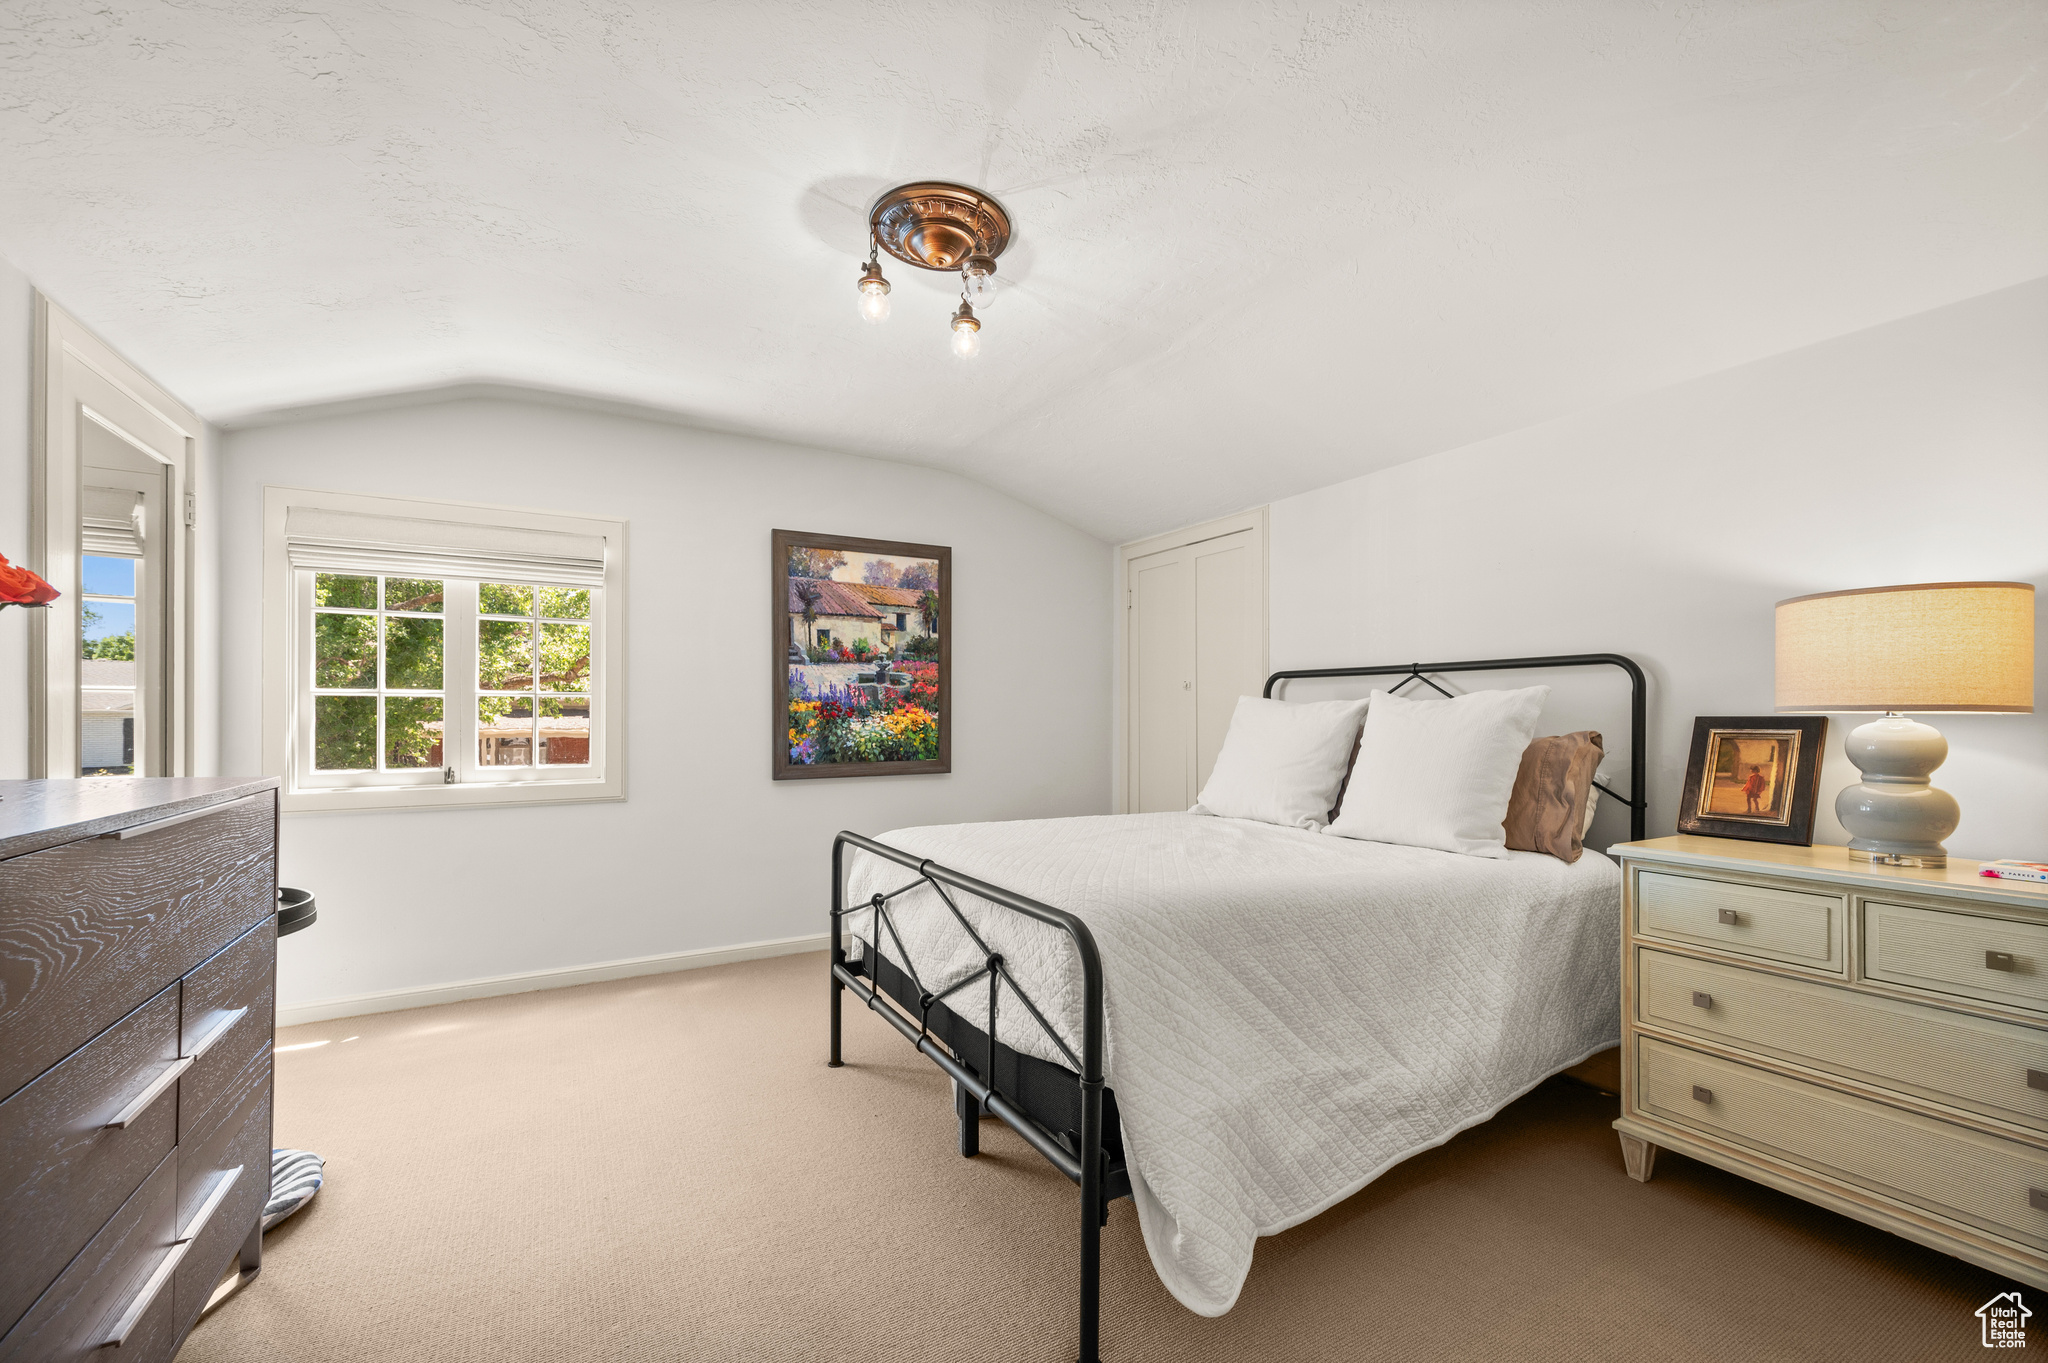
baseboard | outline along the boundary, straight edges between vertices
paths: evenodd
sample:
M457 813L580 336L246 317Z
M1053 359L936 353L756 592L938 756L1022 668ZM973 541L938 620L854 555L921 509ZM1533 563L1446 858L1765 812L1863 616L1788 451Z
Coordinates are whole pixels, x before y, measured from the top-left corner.
M664 973L827 949L828 935L821 934L662 954L566 968L515 973L418 988L388 990L278 1008L276 1021L279 1027L456 1002L464 1000L580 985L652 974Z

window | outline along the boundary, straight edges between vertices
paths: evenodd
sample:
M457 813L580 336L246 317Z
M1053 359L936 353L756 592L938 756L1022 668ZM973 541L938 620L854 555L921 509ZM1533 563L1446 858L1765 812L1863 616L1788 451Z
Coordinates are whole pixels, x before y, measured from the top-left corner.
M623 523L541 513L274 489L266 490L266 696L267 766L283 779L286 808L353 808L618 798L622 793L617 627L623 581Z
M80 775L137 775L137 601L142 562L138 556L87 553L82 560L80 695Z

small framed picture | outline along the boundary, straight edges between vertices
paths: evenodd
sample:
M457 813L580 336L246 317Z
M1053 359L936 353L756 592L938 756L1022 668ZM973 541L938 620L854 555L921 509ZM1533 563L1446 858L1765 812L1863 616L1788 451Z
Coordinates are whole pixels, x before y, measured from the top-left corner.
M1826 716L1696 717L1677 826L1682 833L1811 846L1819 779L1828 724Z

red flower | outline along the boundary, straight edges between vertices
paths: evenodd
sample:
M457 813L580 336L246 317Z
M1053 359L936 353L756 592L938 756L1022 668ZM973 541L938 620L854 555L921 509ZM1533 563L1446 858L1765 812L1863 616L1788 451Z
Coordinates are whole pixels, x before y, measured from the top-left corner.
M0 555L0 605L43 606L61 594L33 572L11 565L4 555Z

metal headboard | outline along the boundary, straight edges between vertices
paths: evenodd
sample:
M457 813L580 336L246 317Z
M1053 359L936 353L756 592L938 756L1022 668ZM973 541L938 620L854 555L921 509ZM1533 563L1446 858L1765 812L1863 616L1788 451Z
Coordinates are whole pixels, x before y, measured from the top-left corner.
M1453 694L1430 679L1430 674L1599 666L1613 666L1624 670L1631 682L1631 754L1630 796L1625 797L1596 781L1596 788L1630 808L1630 841L1640 841L1645 837L1647 809L1646 710L1646 677L1639 665L1624 655L1604 653L1504 659L1277 671L1266 679L1263 694L1271 699L1277 684L1290 680L1374 676L1402 676L1402 680L1385 689L1392 693L1417 680L1446 696Z

